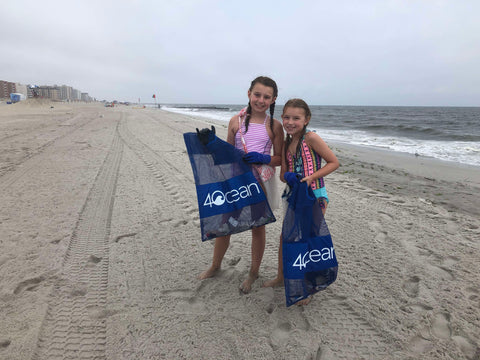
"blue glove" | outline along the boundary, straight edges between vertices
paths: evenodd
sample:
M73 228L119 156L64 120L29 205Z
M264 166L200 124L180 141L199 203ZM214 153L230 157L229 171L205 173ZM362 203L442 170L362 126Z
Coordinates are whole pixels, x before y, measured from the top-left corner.
M301 182L300 181L300 177L296 173L290 172L285 172L284 174L284 178L287 183L292 187L297 183Z
M200 130L196 127L197 135L197 136L202 144L206 146L206 145L212 143L215 139L216 135L215 137L216 130L215 132L215 128L212 124L211 129L211 130L207 128Z
M258 152L248 152L243 156L243 160L248 163L251 164L269 164L271 161L271 156L267 154L262 154Z

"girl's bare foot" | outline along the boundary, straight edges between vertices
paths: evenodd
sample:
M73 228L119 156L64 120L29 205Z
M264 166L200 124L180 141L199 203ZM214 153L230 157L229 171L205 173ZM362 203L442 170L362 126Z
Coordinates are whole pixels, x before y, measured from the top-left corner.
M309 304L313 297L313 295L310 296L297 302L296 305L300 306L304 306Z
M206 270L196 277L200 280L206 279L212 277L213 277L219 272L220 268L217 268L212 266Z
M249 274L248 276L243 282L240 287L240 290L245 294L249 293L251 290L253 284L256 280L258 278L258 274Z
M284 281L283 277L276 277L275 279L267 281L263 283L262 287L275 287L284 286Z

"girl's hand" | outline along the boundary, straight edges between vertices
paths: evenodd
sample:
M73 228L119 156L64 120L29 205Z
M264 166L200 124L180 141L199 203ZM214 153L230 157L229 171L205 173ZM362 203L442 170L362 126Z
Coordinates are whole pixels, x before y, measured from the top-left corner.
M303 178L299 181L304 182L306 182L308 187L310 187L311 183L315 180L311 177L313 176L308 176Z
M243 160L248 163L251 164L269 164L271 161L271 156L267 154L263 154L256 152L248 152L243 156Z

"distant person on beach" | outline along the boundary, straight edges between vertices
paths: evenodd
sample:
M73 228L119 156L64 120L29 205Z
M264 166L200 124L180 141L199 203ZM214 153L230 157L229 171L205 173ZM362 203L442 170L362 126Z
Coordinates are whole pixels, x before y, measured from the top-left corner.
M334 171L339 167L339 162L334 154L320 136L314 132L306 130L311 118L311 112L309 107L306 102L301 99L291 99L284 105L282 117L283 126L287 134L283 147L280 179L288 184L288 186L293 186L295 182L306 182L312 189L321 206L324 215L329 201L323 178ZM278 258L278 266L277 275L275 279L268 281L263 284L264 287L282 286L284 281L283 274L282 245L282 239L280 239ZM305 305L310 302L310 298L298 301L297 305ZM321 166L322 158L326 163L323 167ZM309 164L306 163L306 159L310 159Z
M278 94L278 89L274 80L264 76L260 76L253 80L247 93L249 101L247 109L232 117L228 126L227 142L246 153L244 160L258 167L262 164L266 164L272 167L280 166L282 157L281 152L283 141L283 129L281 123L274 118L275 101ZM259 276L259 270L264 253L266 237L265 226L252 228L251 265L249 274L240 286L240 290L245 293L250 292L252 285ZM211 266L199 275L198 279L205 279L215 276L221 268L221 264L230 242L230 235L216 238ZM264 189L269 197L268 189ZM273 155L270 154L273 145ZM268 109L270 116L266 113Z

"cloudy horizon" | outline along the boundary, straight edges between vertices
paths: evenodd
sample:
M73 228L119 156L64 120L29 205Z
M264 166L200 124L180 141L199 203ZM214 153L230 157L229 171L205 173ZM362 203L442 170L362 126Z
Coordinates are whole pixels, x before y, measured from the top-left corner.
M219 1L186 1L179 3L160 1L88 1L72 3L54 0L41 3L21 0L3 4L0 19L0 79L24 84L72 86L100 100L153 102L153 93L158 103L241 104L246 101L246 93L251 80L260 74L273 77L279 87L278 103L282 104L291 97L301 97L313 105L471 106L480 106L480 74L477 69L480 59L480 25L477 20L480 4L474 1L373 1L357 2L298 1L294 4L284 1L249 1L226 3Z

